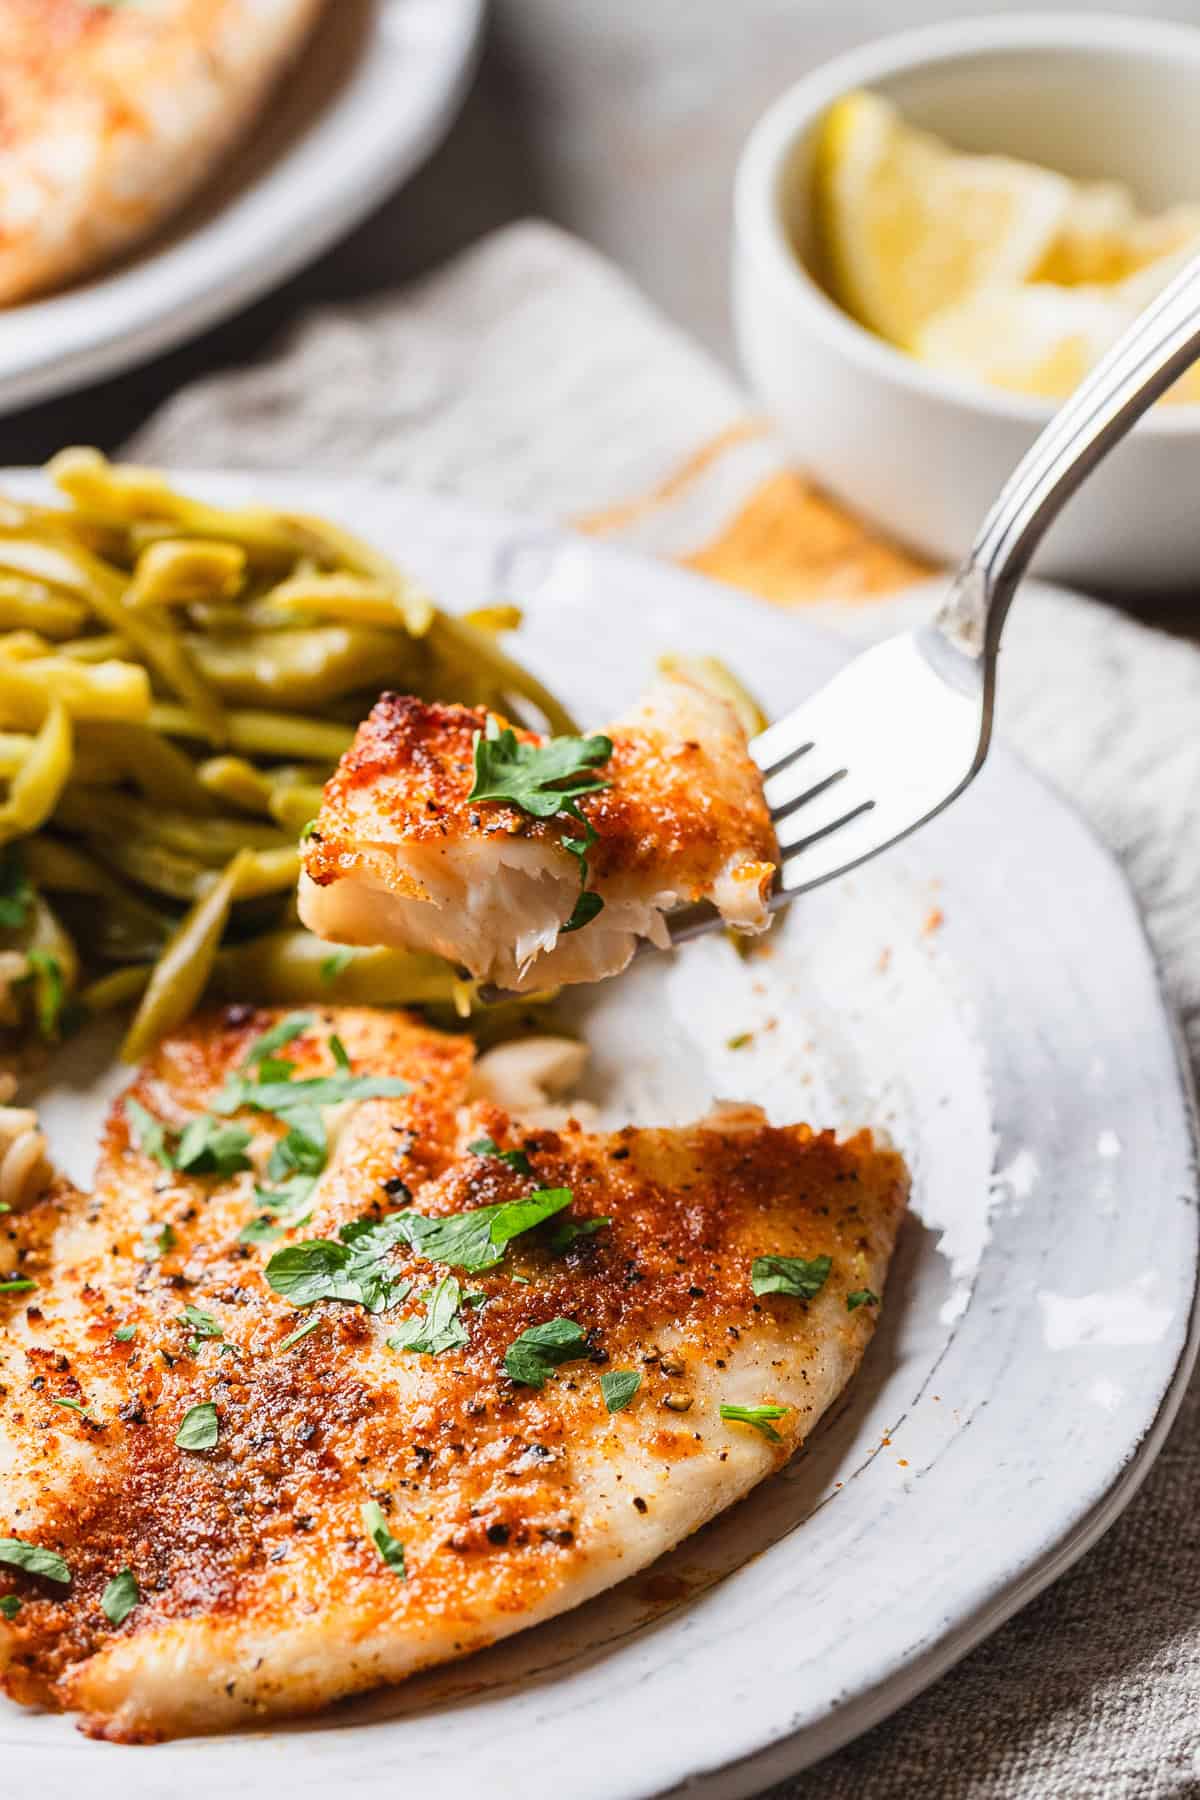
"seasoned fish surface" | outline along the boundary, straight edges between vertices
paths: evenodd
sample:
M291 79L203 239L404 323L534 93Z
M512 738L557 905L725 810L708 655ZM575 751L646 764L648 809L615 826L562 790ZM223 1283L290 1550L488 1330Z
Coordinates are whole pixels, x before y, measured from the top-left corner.
M9 303L79 274L145 235L195 190L256 113L266 93L321 9L324 0L137 0L0 0L0 304Z
M385 694L363 725L327 788L316 828L306 847L299 905L304 922L323 937L350 944L394 944L433 951L465 965L474 976L515 990L602 978L626 966L641 936L667 944L663 913L680 902L711 901L730 924L747 931L764 930L778 852L760 781L737 717L727 702L684 678L661 680L628 716L609 728L613 753L594 773L609 784L580 799L576 817L537 818L515 805L471 800L474 740L488 725L484 711ZM580 867L563 845L589 828L597 835L586 852L588 888L603 901L603 910L580 928L567 927L580 894ZM518 732L521 744L542 745L535 733Z
M467 1100L472 1047L400 1015L347 1009L321 1014L282 1051L295 1082L330 1072L338 1033L355 1073L405 1077L411 1091L328 1109L332 1159L312 1197L311 1218L268 1245L239 1243L281 1124L260 1112L242 1113L254 1168L223 1176L169 1171L135 1145L121 1103L108 1123L92 1197L63 1185L2 1225L0 1279L33 1279L34 1289L0 1296L0 1534L63 1557L70 1585L0 1561L0 1595L20 1600L12 1618L0 1607L0 1671L16 1700L80 1711L87 1732L120 1741L151 1740L301 1712L463 1654L564 1610L649 1563L784 1462L850 1376L870 1338L907 1186L901 1159L862 1134L841 1145L802 1126L771 1129L755 1108L728 1109L687 1130L523 1130L493 1103ZM345 1297L299 1308L267 1283L268 1256L400 1209L439 1219L565 1187L571 1204L509 1242L497 1267L454 1270L461 1292L444 1347L420 1333L449 1269L399 1241L383 1255L378 1312ZM207 1107L277 1015L237 1009L201 1020L163 1044L130 1091L168 1136ZM814 1298L751 1291L751 1261L765 1255L831 1262ZM510 1361L521 1334L551 1324L575 1339L543 1365ZM609 1413L600 1378L624 1371L641 1379L624 1409ZM767 1432L720 1417L720 1405L776 1408ZM175 1441L196 1406L215 1409L196 1449ZM127 1569L137 1597L119 1624L109 1585Z

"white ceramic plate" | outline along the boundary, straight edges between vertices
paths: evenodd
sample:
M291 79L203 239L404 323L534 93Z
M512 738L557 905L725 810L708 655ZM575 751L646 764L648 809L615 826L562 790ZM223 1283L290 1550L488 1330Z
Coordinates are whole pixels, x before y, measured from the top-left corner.
M428 155L454 115L473 65L486 0L331 0L325 17L247 141L234 153L229 168L180 215L127 260L61 293L0 312L0 411L7 411L94 381L165 350L235 312L321 254L364 217Z
M1191 1110L1174 1037L1136 912L1118 870L1069 810L1001 749L967 797L916 840L793 908L767 957L742 963L720 937L652 961L573 1004L596 1053L586 1090L619 1122L687 1119L718 1095L763 1101L775 1119L885 1126L911 1158L915 1189L875 1342L840 1406L792 1465L654 1570L571 1615L466 1662L283 1730L134 1750L83 1742L67 1721L0 1706L0 1763L9 1792L119 1800L198 1792L245 1800L285 1787L291 1800L386 1800L424 1790L450 1800L623 1800L675 1790L744 1795L828 1752L924 1687L1088 1547L1130 1498L1162 1440L1193 1357L1197 1239ZM635 696L664 648L720 651L778 712L828 675L846 652L803 622L685 574L562 533L378 486L279 478L280 503L331 512L390 546L455 609L518 595L528 613L518 650L595 725ZM43 1107L55 1147L86 1177L109 1075L78 1045L61 1061ZM263 498L263 482L200 476L190 485L217 498Z

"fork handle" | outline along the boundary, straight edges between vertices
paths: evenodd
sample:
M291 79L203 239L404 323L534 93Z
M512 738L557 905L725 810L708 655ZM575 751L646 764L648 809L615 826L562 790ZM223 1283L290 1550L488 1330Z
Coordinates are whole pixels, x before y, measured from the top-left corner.
M958 650L983 664L989 686L994 655L1013 595L1040 540L1071 495L1152 404L1200 355L1200 259L1197 255L1136 319L1062 406L1019 463L987 515L971 549L952 581L950 593L935 622L940 633Z

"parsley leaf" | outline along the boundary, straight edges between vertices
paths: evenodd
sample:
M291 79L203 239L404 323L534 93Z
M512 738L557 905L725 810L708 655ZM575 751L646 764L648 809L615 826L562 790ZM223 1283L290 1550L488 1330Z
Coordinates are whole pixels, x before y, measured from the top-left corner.
M571 916L561 929L564 933L582 928L603 909L601 896L587 890L588 872L587 855L598 835L578 805L580 799L612 785L591 771L609 760L613 751L612 741L606 736L552 738L541 747L522 743L511 728L501 729L493 716L488 717L486 734L476 734L474 742L474 781L468 801L504 801L539 819L560 818L573 820L583 828L583 836L563 836L562 847L579 861L581 892Z
M215 1447L219 1437L219 1419L214 1403L201 1403L190 1407L185 1414L175 1438L176 1447L191 1451L207 1450Z
M113 1332L114 1341L125 1343L132 1341L136 1336L137 1328L135 1324L121 1326Z
M225 1177L253 1166L245 1153L250 1141L250 1132L207 1114L188 1120L173 1149L166 1127L135 1099L126 1097L125 1110L140 1150L168 1170L194 1174L210 1174Z
M524 1150L519 1149L502 1151L491 1137L483 1137L468 1144L467 1148L469 1153L481 1158L496 1160L506 1164L519 1174L533 1177L534 1171Z
M26 876L22 856L16 844L10 842L0 854L0 929L18 929L26 924L34 901L34 891Z
M852 1312L863 1305L876 1306L880 1304L879 1296L869 1289L865 1288L848 1294L846 1302L847 1311Z
M170 1171L174 1167L174 1158L167 1146L165 1126L135 1099L126 1097L124 1107L138 1145L142 1152Z
M564 1362L577 1359L587 1354L586 1336L576 1322L560 1317L524 1331L509 1348L505 1355L504 1364L506 1372L513 1381L540 1389L554 1368Z
M642 1378L637 1371L613 1370L601 1374L600 1384L607 1411L612 1414L624 1409L631 1401L640 1387Z
M762 1256L754 1259L751 1271L751 1286L755 1295L777 1293L806 1300L812 1299L823 1287L832 1267L832 1259L825 1254L808 1261L801 1258L781 1256Z
M137 1581L131 1570L127 1566L108 1582L101 1597L101 1609L114 1627L121 1625L142 1599Z
M49 952L32 948L26 955L33 983L35 1013L39 1032L43 1039L49 1042L58 1040L66 999L66 987L61 965L58 959Z
M413 1249L430 1261L448 1264L473 1274L495 1267L502 1259L508 1243L569 1205L574 1196L569 1188L536 1190L521 1200L488 1206L433 1219L412 1211L394 1216L403 1221L403 1232Z
M445 1275L426 1298L426 1310L423 1316L416 1316L404 1322L397 1333L387 1340L389 1348L431 1355L462 1347L469 1343L469 1336L459 1317L462 1300L460 1284L453 1275Z
M314 1332L324 1323L323 1315L315 1314L304 1322L301 1326L291 1333L277 1346L276 1354L281 1354Z
M292 1115L299 1112L307 1116L316 1108L372 1098L398 1096L409 1092L409 1083L397 1077L356 1076L341 1071L335 1075L292 1081L257 1082L238 1075L229 1077L214 1103L213 1111L227 1116L244 1107L274 1116L290 1123Z
M335 1033L331 1035L328 1041L330 1052L337 1067L348 1074L351 1070L351 1060L340 1036Z
M250 1132L243 1127L223 1122L208 1114L189 1120L182 1133L175 1154L176 1166L180 1171L193 1174L209 1174L225 1177L250 1168L251 1160L245 1153L250 1141Z
M18 1538L0 1538L0 1562L22 1569L28 1573L41 1576L60 1585L68 1585L71 1580L71 1573L68 1565L61 1555L32 1544Z
M275 1056L276 1052L285 1047L309 1029L314 1024L314 1014L306 1012L294 1012L287 1015L252 1043L243 1060L243 1067L254 1067Z
M382 1508L375 1501L369 1501L362 1506L362 1521L365 1529L387 1567L404 1579L406 1575L404 1545L390 1533Z
M549 1235L548 1246L553 1255L561 1256L577 1242L588 1239L611 1224L610 1217L597 1217L579 1221L571 1220L561 1220Z
M783 1440L770 1421L783 1417L790 1409L784 1406L766 1405L750 1408L722 1403L719 1410L722 1420L748 1424L771 1442L779 1444Z
M138 1250L144 1261L154 1262L159 1260L176 1245L175 1233L169 1224L149 1221L140 1228Z
M195 1357L203 1340L221 1340L224 1336L223 1329L214 1317L209 1313L188 1303L180 1317L180 1323L191 1328L193 1335L188 1345L188 1354Z
M268 1285L296 1306L307 1306L326 1299L361 1305L370 1313L380 1313L404 1298L410 1290L411 1282L389 1275L386 1253L400 1241L408 1241L405 1214L394 1214L382 1220L365 1219L340 1227L338 1242L318 1238L285 1247L273 1255L265 1268Z
M21 1609L21 1601L18 1596L10 1594L8 1595L0 1596L0 1616L10 1621L15 1620Z
M30 1278L14 1278L0 1281L0 1295L24 1293L35 1289L36 1283Z
M353 952L349 949L344 948L336 951L322 960L319 970L320 980L327 984L332 983L353 959Z

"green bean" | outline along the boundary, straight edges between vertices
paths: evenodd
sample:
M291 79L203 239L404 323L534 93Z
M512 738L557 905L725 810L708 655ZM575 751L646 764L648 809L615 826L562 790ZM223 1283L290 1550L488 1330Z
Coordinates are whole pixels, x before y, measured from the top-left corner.
M488 694L500 703L509 692L531 701L542 714L552 734L572 734L578 729L573 718L544 685L514 660L501 651L488 633L474 628L463 620L439 613L430 628L428 642L442 665L443 691L465 683L480 694L479 703L486 703Z
M499 603L472 609L461 616L463 622L469 626L493 635L517 629L523 623L523 613L519 607L510 603Z
M412 582L402 578L400 584L339 573L297 574L270 590L263 603L293 614L310 615L361 624L387 626L420 638L429 629L435 610L429 598Z
M0 630L28 628L54 639L71 638L80 632L86 618L86 609L83 605L56 592L46 583L16 575L0 576Z
M129 837L114 837L111 832L84 833L89 851L101 861L140 886L174 901L192 902L208 891L215 879L213 872L195 859L158 845Z
M657 659L656 670L669 676L679 676L712 693L732 706L747 736L752 737L764 730L768 722L766 714L755 698L723 661L711 656L680 653L665 653Z
M291 845L284 848L243 852L237 894L238 900L249 900L265 896L294 890L300 874L300 854L297 846Z
M37 830L54 810L70 774L73 752L73 735L70 717L61 701L54 700L21 768L12 779L8 796L0 806L0 843L6 843Z
M371 948L342 951L302 930L268 933L220 953L215 968L215 984L221 993L236 996L251 994L282 1005L305 1001L350 1004L426 1005L437 1001L453 1005L457 996L471 997L472 984L461 981L452 965L430 954Z
M97 1013L122 1007L140 998L148 986L154 971L153 963L131 966L113 971L83 987L77 998L89 1013Z
M112 875L104 867L71 844L43 833L28 839L21 849L27 873L35 885L47 891L103 900L105 919L98 936L103 955L126 961L131 954L156 956L168 935L171 922Z
M126 1062L138 1061L167 1032L183 1022L192 1011L208 982L239 886L246 853L237 855L214 885L190 908L160 956L121 1050Z
M294 835L302 831L307 823L316 817L323 800L323 785L305 785L290 787L278 787L272 797L270 809L271 815L285 830Z
M300 714L244 709L231 712L226 716L230 749L246 755L274 756L336 762L353 740L353 731L346 727L308 718ZM148 721L151 728L169 735L197 739L204 735L200 722L188 709L167 703L156 703L149 708ZM0 687L0 703L4 697Z
M146 798L155 804L201 816L211 815L215 810L213 798L201 783L192 760L168 740L141 725L114 723L87 723L80 728L77 745L77 769L85 755L92 754L102 763L105 758L139 789Z
M113 661L87 666L57 656L22 662L0 657L0 716L19 728L38 730L52 702L58 698L74 719L112 719L139 722L148 719L151 713L150 686L146 670L138 664Z
M408 638L364 627L316 626L288 631L249 632L237 637L210 637L195 632L184 635L189 653L211 687L233 705L287 705L302 708L318 707L334 697L372 681L377 686L395 683L411 685L416 666Z
M198 780L208 792L247 811L270 817L277 817L275 807L278 796L284 792L305 787L320 789L329 772L328 766L297 764L276 766L269 774L258 769L244 758L224 756L210 759L196 769ZM2 769L2 745L0 745L0 769Z
M165 606L232 599L242 588L246 566L246 552L237 545L201 540L171 539L151 544L138 557L126 598L131 607Z
M127 796L71 784L63 794L55 817L66 829L89 833L100 831L163 847L201 864L222 867L242 848L264 850L294 847L289 838L275 827L241 818L198 817L141 802Z
M28 734L16 733L0 733L0 777L11 780L23 765L34 743L34 737Z
M91 636L66 641L58 645L58 654L82 663L95 663L114 659L128 661L134 659L135 651L127 638L115 633L97 633Z

